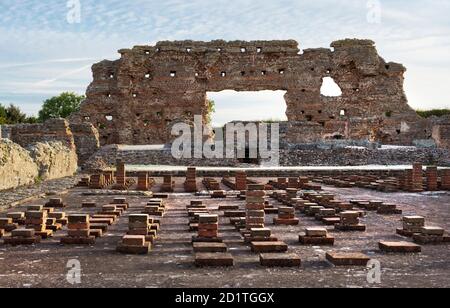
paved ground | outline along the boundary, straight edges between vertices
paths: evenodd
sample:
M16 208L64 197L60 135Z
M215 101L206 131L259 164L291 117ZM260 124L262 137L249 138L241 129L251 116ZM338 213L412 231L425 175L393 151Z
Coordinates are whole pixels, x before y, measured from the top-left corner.
M116 244L126 232L127 215L140 212L149 197L127 196L131 206L130 210L112 227L104 238L98 239L96 245L89 247L60 246L58 240L66 231L58 232L54 238L32 247L13 247L0 246L0 287L72 287L65 279L67 271L66 266L69 259L78 259L82 264L82 282L80 287L351 287L450 287L450 250L448 245L424 246L423 253L414 255L384 254L377 250L378 240L404 240L395 234L395 229L400 226L401 216L384 216L371 212L363 221L368 227L368 231L363 233L341 233L331 232L336 238L336 247L303 247L298 244L298 234L307 226L322 226L317 221L300 215L301 221L300 226L290 227L273 226L273 215L268 215L265 222L275 235L289 244L289 251L300 255L304 264L298 269L267 269L260 266L258 255L251 253L249 248L243 244L240 235L228 223L228 219L222 217L220 230L237 264L230 269L216 268L196 268L193 264L193 254L190 239L192 235L188 230L185 206L192 200L203 200L214 213L222 214L217 209L220 204L237 204L243 207L245 202L232 197L222 200L176 193L167 200L168 211L162 222L162 230L152 252L145 256L134 256L122 255L115 252ZM450 231L450 194L414 194L394 193L388 194L359 189L338 189L326 186L325 190L337 193L340 199L367 198L397 202L406 214L418 214L426 216L428 224L441 226ZM382 265L382 285L372 285L367 282L367 272L365 268L334 267L324 260L324 253L329 250L350 251L361 251L380 261ZM99 206L108 203L115 196L82 196L83 189L74 189L62 196L69 205L68 213L89 213L95 210L80 209L81 201L95 199ZM177 191L181 192L181 179L177 179ZM42 204L45 200L40 200L32 203ZM280 205L272 200L273 205Z
M21 187L0 192L0 211L3 210L8 209L10 206L27 199L40 196L44 196L47 194L52 194L74 186L77 182L80 176L74 176L72 177L67 177L43 182L31 185Z

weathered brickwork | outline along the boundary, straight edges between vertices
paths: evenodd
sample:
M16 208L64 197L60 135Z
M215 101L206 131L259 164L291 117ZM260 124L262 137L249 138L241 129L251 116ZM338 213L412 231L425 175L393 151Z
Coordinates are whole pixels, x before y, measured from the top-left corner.
M411 144L416 139L431 139L433 129L430 121L420 118L408 105L403 86L405 67L400 64L385 61L378 54L373 41L367 40L344 40L333 42L330 49L323 48L300 50L297 41L236 41L232 42L218 41L204 42L188 41L160 42L153 46L137 46L131 49L120 50L121 59L114 61L103 61L93 66L93 81L87 90L87 98L78 114L73 117L71 121L92 123L100 131L100 144L164 144L171 141L170 128L178 121L192 121L194 115L201 114L206 119L208 113L206 93L225 90L248 91L271 90L287 90L285 98L289 123L287 140L293 143L299 143L332 139L359 139L377 141L389 144ZM342 90L342 96L328 97L320 95L324 77L332 77Z

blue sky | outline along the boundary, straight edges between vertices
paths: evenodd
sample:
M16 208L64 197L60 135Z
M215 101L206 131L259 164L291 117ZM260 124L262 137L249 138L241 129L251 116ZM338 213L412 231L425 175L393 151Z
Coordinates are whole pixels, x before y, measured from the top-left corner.
M379 52L386 60L403 63L407 68L405 88L411 106L424 109L450 107L449 77L450 71L450 0L380 0L317 0L313 1L291 0L131 0L124 1L110 0L79 0L81 7L81 23L69 23L66 18L69 11L66 0L0 0L0 102L17 104L29 114L36 114L43 100L64 91L83 93L91 81L90 65L103 59L118 59L117 50L143 44L152 44L160 40L267 39L294 39L300 42L300 48L327 47L334 40L345 38L369 38L376 41ZM251 96L226 92L212 95L216 101L218 112L215 119L217 124L234 119L282 118L285 108L281 93L264 92ZM380 15L374 20L371 9L379 2L381 6Z

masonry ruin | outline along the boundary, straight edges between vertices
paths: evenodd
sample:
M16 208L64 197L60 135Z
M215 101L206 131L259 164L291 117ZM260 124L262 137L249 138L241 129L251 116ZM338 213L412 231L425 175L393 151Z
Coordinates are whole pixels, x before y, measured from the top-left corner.
M347 39L333 42L330 49L322 48L300 50L297 41L240 41L228 42L219 40L208 42L188 41L160 42L153 46L136 46L131 49L120 49L121 59L114 61L103 61L93 66L93 81L87 91L87 98L78 114L71 119L75 122L90 122L98 129L101 145L114 144L128 144L133 145L170 143L173 137L170 133L171 126L180 121L192 122L194 115L202 115L206 121L208 114L206 93L226 90L245 91L276 90L288 91L285 96L288 122L287 140L293 144L338 139L367 140L388 144L411 145L414 140L432 139L433 126L430 121L420 118L408 104L403 87L405 67L400 64L386 61L378 55L374 42L369 40ZM329 97L320 94L324 78L332 78L343 92L341 96Z

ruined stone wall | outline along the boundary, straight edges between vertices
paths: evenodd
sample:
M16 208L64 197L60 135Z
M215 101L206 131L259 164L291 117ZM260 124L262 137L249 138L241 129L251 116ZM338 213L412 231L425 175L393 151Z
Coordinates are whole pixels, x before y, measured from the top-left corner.
M77 156L74 148L69 148L63 142L34 143L25 148L16 143L6 139L0 139L0 191L26 185L32 184L38 181L55 179L74 175L78 169L77 160Z
M236 41L232 42L218 41L206 42L188 41L160 42L153 46L137 46L132 49L120 49L121 58L116 61L103 61L93 66L93 81L87 90L87 100L82 104L81 111L71 119L77 123L85 122L92 123L99 131L101 144L165 144L171 141L170 130L173 124L181 120L191 122L195 114L202 114L206 120L207 112L206 93L225 90L248 91L271 90L285 90L286 112L290 125L287 137L288 142L309 142L337 138L369 140L392 144L412 144L414 139L431 139L432 129L429 121L419 118L409 106L403 88L404 74L406 70L401 64L386 61L378 55L374 42L367 40L342 40L331 43L332 50L324 48L300 50L296 41ZM320 91L324 77L332 77L343 91L340 97L324 97Z
M74 141L76 148L76 152L78 156L78 160L80 165L89 159L100 147L98 130L90 123L70 123L70 129L73 135Z
M19 145L5 139L0 139L0 190L4 190L17 187L17 186L26 185L34 183L38 176L39 172L38 167L31 157L28 151L27 151Z
M27 147L31 157L38 166L40 179L45 180L55 179L74 175L78 168L78 164L77 155L74 149L68 147L61 142L50 142L48 143L37 143Z
M13 125L11 128L10 139L14 142L24 147L40 142L62 142L66 146L72 149L75 149L74 138L67 121L63 119L51 119L44 123L36 124L25 124Z

